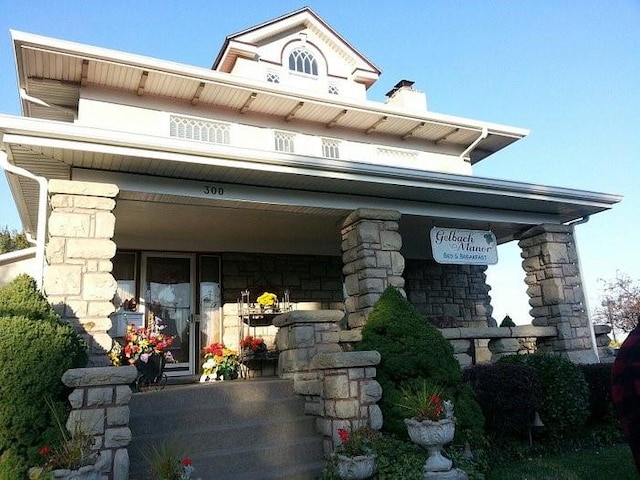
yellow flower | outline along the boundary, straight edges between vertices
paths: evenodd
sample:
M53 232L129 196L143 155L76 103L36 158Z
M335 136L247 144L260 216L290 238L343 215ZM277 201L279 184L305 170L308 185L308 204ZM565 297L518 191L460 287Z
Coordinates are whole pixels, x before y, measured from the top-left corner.
M264 292L262 295L257 298L257 302L261 305L266 306L271 306L275 305L277 301L277 297L274 293Z

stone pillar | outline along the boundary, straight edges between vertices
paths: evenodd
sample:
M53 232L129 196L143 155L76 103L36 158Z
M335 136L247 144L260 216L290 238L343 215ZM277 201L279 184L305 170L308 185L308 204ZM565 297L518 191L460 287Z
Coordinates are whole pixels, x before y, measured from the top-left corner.
M278 329L276 336L276 344L279 352L278 373L281 378L295 378L309 372L312 358L319 353L340 352L341 348L339 344L339 323L345 314L338 310L311 310L309 311L290 311L275 317L273 323Z
M375 430L379 430L383 423L382 413L377 403L382 398L382 388L376 380L376 366L380 361L380 354L376 351L362 351L319 354L314 357L310 367L314 370L318 370L322 379L321 400L321 417L317 419L318 429L324 438L324 450L325 456L329 457L340 443L338 429L342 428L353 431L361 427L368 426Z
M565 356L576 363L597 363L597 358L592 347L588 315L585 309L584 295L573 231L573 227L569 226L552 224L536 226L522 234L519 243L523 260L522 264L526 274L525 282L528 286L527 290L534 326L555 326L557 330L557 337L540 341L537 347L541 351L551 351Z
M404 281L403 274L405 262L400 252L403 240L398 232L398 221L401 215L396 211L365 209L358 209L350 214L343 223L342 231L343 273L345 277L347 323L349 328L358 328L364 326L368 314L385 289L390 285L397 287L404 293Z
M95 436L94 448L100 452L100 461L103 465L102 480L127 480L129 476L129 457L127 447L131 440L131 432L129 426L129 403L132 393L129 384L135 380L138 371L132 366L124 367L106 367L73 369L66 371L62 378L63 384L74 389L69 398L72 409L67 424L67 429L72 433L78 428L85 433Z
M51 211L48 222L48 242L46 248L46 262L43 289L49 301L63 318L74 325L89 343L89 366L109 365L106 353L111 349L112 339L107 333L111 326L110 314L115 310L111 302L116 291L117 285L112 273L111 259L115 255L116 245L111 239L114 235L115 217L112 212L115 206L115 197L118 193L117 185L59 180L50 180L49 185Z

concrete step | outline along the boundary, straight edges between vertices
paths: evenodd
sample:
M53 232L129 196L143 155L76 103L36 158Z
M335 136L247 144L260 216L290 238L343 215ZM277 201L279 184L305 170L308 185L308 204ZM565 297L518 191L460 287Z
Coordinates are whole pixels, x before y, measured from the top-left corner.
M316 429L315 418L304 414L304 400L294 393L292 381L269 378L173 386L160 391L134 394L130 403L130 425L133 437L129 449L131 467L130 479L146 479L144 453L163 444L175 445L192 459L196 472L196 478L237 480L260 479L304 480L318 478L325 464L322 451L322 440Z

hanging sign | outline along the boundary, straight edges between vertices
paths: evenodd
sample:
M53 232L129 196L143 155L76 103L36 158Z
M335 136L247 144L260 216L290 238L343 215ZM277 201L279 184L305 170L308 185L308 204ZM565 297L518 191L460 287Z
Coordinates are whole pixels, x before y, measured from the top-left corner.
M435 261L442 264L460 264L483 265L491 265L496 264L498 260L497 251L497 243L495 235L491 231L469 230L436 227L432 227L430 234L432 251Z

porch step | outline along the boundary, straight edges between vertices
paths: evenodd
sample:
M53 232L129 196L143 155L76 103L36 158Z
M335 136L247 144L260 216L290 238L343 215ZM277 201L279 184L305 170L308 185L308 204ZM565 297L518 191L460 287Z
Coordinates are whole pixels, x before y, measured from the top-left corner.
M130 404L130 425L132 432L132 441L129 447L131 480L142 480L146 478L144 452L164 444L175 445L191 459L196 470L196 478L230 480L267 480L272 479L293 480L314 479L319 477L325 464L322 451L322 440L316 429L315 418L304 414L304 400L293 392L293 381L267 377L247 380L170 386L161 391L133 394Z

